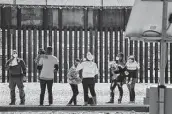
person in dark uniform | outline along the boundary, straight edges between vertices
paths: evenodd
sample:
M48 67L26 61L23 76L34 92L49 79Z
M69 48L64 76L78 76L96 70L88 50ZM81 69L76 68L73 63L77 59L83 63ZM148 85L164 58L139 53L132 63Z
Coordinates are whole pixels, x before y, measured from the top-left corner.
M118 104L119 103L121 103L123 95L123 87L122 87L125 81L126 75L125 73L126 69L124 58L124 57L123 53L119 53L116 58L116 62L115 62L110 66L110 70L113 76L112 77L112 81L110 87L110 92L111 90L110 95L110 101L106 102L109 103L114 103L114 90L116 87L117 85L119 92Z
M15 90L16 84L19 90L20 99L21 99L20 105L24 105L25 103L25 97L24 86L23 82L27 81L26 80L26 67L25 63L22 59L18 57L18 54L16 50L13 50L13 53L12 58L7 61L6 66L6 67L9 72L9 86L10 90L11 102L9 105L15 105L16 98L15 97Z

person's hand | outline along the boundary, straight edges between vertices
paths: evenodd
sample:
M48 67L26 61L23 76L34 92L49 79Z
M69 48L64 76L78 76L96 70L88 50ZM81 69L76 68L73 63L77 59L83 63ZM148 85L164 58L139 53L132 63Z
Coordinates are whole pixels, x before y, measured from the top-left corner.
M54 73L57 73L59 71L55 69L54 68Z
M126 74L124 75L129 75L129 72L127 71L123 72Z
M23 76L23 82L26 82L26 76Z

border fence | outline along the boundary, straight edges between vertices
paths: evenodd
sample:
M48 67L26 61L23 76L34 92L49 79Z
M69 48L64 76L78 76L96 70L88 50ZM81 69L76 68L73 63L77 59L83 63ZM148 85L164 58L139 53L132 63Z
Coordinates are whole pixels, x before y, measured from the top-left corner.
M101 8L97 10L98 12L98 19L94 21L93 25L98 22L97 26L88 26L88 14L87 9L83 9L85 13L84 12L83 26L67 26L62 23L64 20L62 14L62 9L58 8L58 26L49 26L47 18L48 14L47 9L43 9L43 19L42 26L24 25L21 24L21 10L19 7L17 10L17 26L12 25L6 20L5 15L4 8L1 8L1 14L2 16L1 21L1 25L2 51L2 82L8 82L8 74L5 70L5 64L7 60L11 57L12 50L16 49L18 52L20 58L21 56L26 63L27 67L27 72L28 82L38 82L37 75L38 77L36 66L34 60L37 55L38 49L42 48L46 49L47 46L53 46L53 54L58 57L59 61L59 71L57 75L55 73L54 82L65 83L67 82L67 70L71 67L73 63L75 58L83 59L89 50L94 56L94 60L98 65L99 71L100 73L98 77L96 77L96 82L105 83L111 82L110 75L108 69L108 62L114 60L118 52L123 52L126 60L128 55L135 55L136 61L138 61L140 65L140 69L138 73L138 82L145 83L158 83L159 72L160 48L160 43L150 43L139 41L131 41L124 37L125 28L129 15L129 11L126 15L126 9L117 9L122 12L117 15L118 19L115 18L117 23L121 20L120 25L112 26L104 26L107 24L101 24L103 19L103 11ZM165 78L165 83L172 83L172 43L168 43L168 62L166 67ZM7 22L9 24L3 24Z

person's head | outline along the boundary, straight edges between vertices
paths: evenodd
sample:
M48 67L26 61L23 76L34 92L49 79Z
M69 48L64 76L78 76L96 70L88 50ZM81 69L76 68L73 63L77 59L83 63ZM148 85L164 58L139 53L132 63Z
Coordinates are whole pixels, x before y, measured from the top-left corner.
M18 57L18 54L16 50L13 50L12 55L15 59L16 58Z
M53 54L52 53L52 47L50 46L48 47L47 48L46 53L49 55Z
M87 52L87 56L86 57L87 61L93 61L94 57L93 56L90 52Z
M45 54L45 50L41 48L40 48L38 52L38 54Z
M121 52L117 55L116 60L121 61L123 60L124 56L125 55Z
M79 59L75 59L74 65L77 66L80 62L80 60Z
M135 59L133 55L132 55L128 57L128 62L131 63L135 61Z

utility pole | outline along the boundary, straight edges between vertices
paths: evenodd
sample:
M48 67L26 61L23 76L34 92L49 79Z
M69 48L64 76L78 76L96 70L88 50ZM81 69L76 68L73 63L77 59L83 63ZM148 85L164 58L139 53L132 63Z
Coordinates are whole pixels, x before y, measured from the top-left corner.
M165 68L168 60L167 59L167 40L166 42L167 36L166 32L167 30L167 18L168 4L168 0L163 0L163 4L162 17L162 38L160 42L161 47L161 51L160 66L160 84L158 88L159 100L158 111L159 109L159 114L165 114L165 90L166 86L165 85Z

